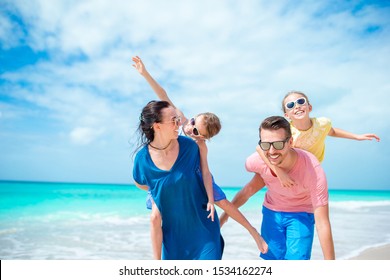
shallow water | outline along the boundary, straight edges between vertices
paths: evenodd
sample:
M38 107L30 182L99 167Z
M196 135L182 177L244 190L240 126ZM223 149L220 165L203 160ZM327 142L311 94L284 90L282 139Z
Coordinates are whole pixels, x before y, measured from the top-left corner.
M152 258L150 242L149 223L149 212L145 207L146 193L132 186L117 185L40 183L0 182L0 259L86 259L90 260L103 259L133 259L140 260ZM356 254L367 247L379 244L390 243L390 191L331 191L330 214L337 258L344 259ZM221 229L225 242L224 259L259 259L255 243L247 231L232 219ZM265 191L261 191L246 204L241 210L251 223L259 230L261 221L261 205ZM314 241L312 259L322 259L322 253L316 236ZM231 199L239 188L224 188L227 198Z

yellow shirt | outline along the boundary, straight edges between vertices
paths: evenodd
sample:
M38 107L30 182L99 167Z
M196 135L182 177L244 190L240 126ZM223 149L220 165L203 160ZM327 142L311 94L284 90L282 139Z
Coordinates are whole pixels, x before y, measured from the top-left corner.
M305 131L301 131L294 127L290 121L293 140L293 146L299 148L306 150L310 152L315 155L320 162L322 162L324 158L325 152L325 139L329 132L332 126L330 119L323 117L318 118L311 118L312 123L312 127Z

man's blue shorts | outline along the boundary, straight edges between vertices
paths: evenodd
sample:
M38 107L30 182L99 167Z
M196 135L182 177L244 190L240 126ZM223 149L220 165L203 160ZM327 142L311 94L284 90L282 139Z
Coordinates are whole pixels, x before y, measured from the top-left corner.
M301 212L283 212L273 211L263 206L263 216L261 230L261 234L268 245L268 252L265 254L260 253L260 257L267 260L310 260L314 235L314 226L315 222L313 213Z

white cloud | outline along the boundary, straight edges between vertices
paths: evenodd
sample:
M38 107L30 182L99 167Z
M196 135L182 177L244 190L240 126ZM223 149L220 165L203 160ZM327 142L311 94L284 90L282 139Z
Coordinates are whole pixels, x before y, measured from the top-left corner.
M0 13L0 42L1 42L0 46L5 49L9 49L10 48L18 45L21 31L20 33L20 28L17 26L6 17L5 14Z
M97 137L103 133L104 132L103 128L98 130L93 128L87 127L76 127L71 131L70 136L71 139L73 143L81 145L85 145L89 144L94 141Z

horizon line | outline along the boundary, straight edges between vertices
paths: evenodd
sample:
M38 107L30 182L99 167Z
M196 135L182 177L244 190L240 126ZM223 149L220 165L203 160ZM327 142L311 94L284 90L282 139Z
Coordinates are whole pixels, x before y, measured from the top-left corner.
M53 184L74 184L95 185L110 185L131 186L135 186L135 184L130 182L129 183L125 183L103 182L88 182L66 181L56 181L34 180L24 180L4 179L0 179L0 183L4 183L8 182L13 183L32 183ZM379 189L367 188L333 188L328 188L329 191L390 191L390 187L388 188ZM225 188L241 188L244 186L230 186L226 185L226 186L219 185L220 187Z

